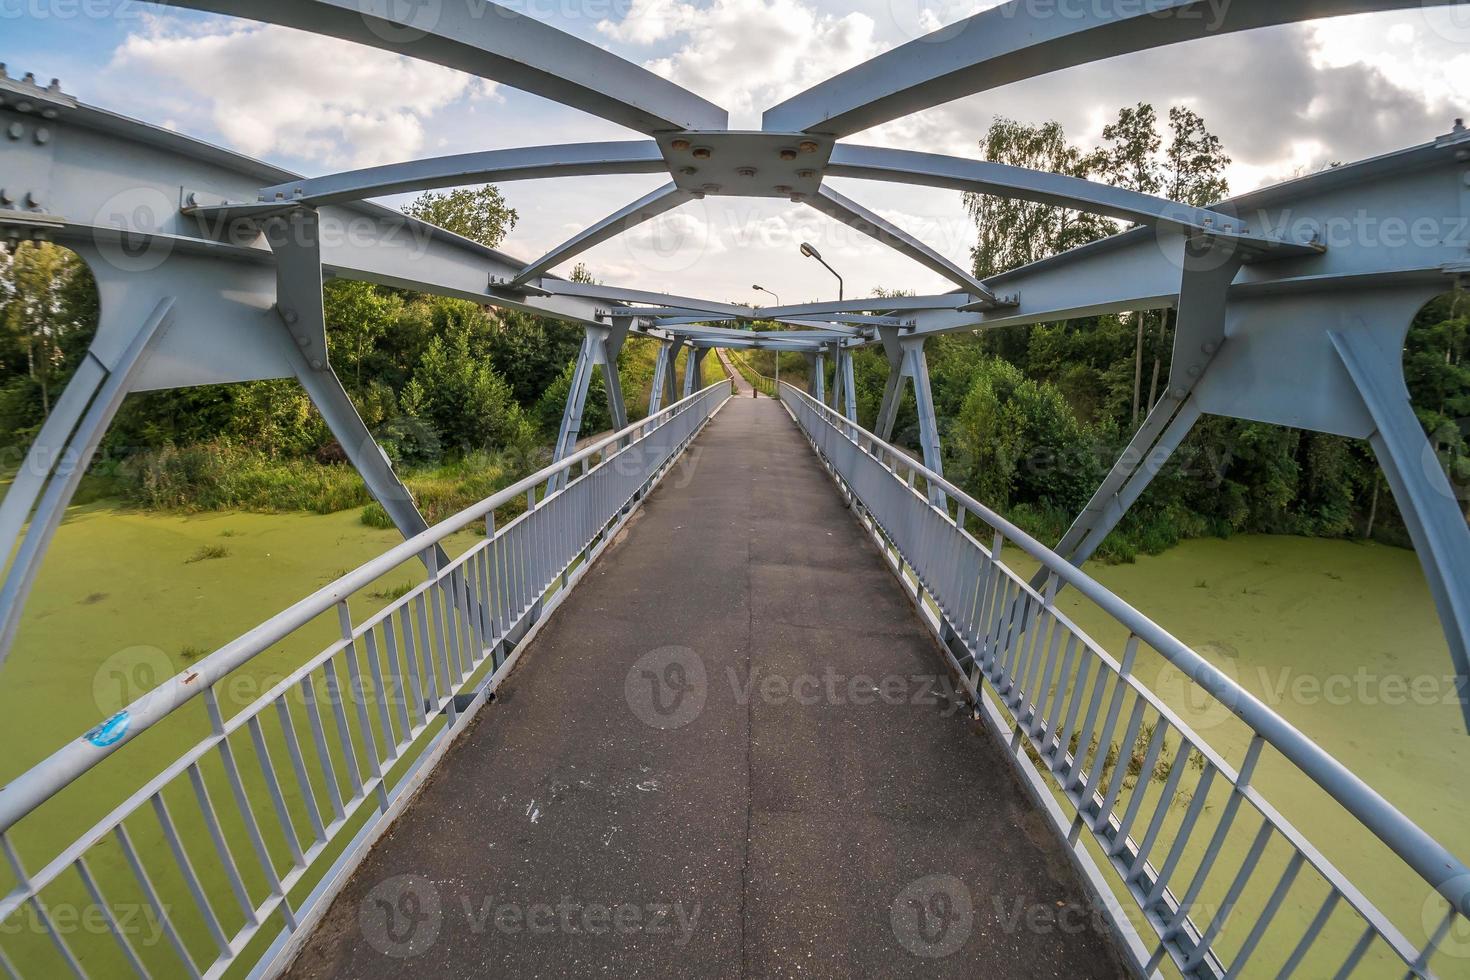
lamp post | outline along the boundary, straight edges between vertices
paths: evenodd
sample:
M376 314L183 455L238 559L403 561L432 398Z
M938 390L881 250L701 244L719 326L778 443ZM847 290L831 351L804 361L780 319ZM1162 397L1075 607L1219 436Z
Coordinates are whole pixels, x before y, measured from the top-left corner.
M820 254L813 246L806 242L800 243L800 251L804 256L815 259L837 278L839 286L839 301L843 300L843 281L842 276L825 261Z
M774 297L777 305L780 306L781 302L779 295L773 291L757 284L750 287L754 290L766 293Z

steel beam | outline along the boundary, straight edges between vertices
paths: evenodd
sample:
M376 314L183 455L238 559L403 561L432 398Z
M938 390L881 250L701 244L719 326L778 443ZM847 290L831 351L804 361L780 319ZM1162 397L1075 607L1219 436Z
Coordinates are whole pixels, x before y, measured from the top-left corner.
M616 430L626 426L626 412L617 371L618 356L631 323L631 318L617 317L612 325L593 324L584 326L584 339L575 362L572 380L553 452L553 463L562 460L574 452L580 432L593 369L602 368L608 407ZM566 485L565 473L548 483L547 492L552 492ZM615 424L621 419L622 425Z
M647 415L652 416L660 412L666 396L671 403L674 399L673 375L674 371L673 363L677 347L673 341L661 340L655 357L654 374L651 382Z
M837 404L848 420L855 423L858 421L857 416L855 381L852 349L848 347L839 347L837 351L837 373L841 396Z
M1115 218L1128 222L1208 233L1233 242L1252 255L1311 255L1326 250L1321 244L1288 241L1251 231L1243 220L1230 214L1178 203L1156 196L1070 176L1031 170L992 162L902 150L840 144L834 149L827 175L914 184L1030 201Z
M371 493L405 540L427 531L429 525L414 502L412 494L393 469L390 460L365 425L331 365L327 343L322 278L322 251L319 217L315 211L304 208L269 222L266 235L276 256L277 292L275 311L285 337L280 344L295 375ZM437 557L442 566L449 558L440 548Z
M149 358L160 336L176 321L172 297L162 297L147 316L131 325L110 324L109 334L127 332L128 342L113 356L103 357L96 340L27 454L26 461L0 507L6 538L0 542L9 556L23 520L30 522L10 561L0 591L0 664L12 646L25 604L51 540L112 419L133 385L139 368ZM100 315L104 323L120 311L103 307Z
M729 119L726 111L665 79L598 46L487 0L399 5L361 0L169 0L169 4L290 27L399 53L489 79L576 108L643 133L682 129L724 129Z
M508 285L511 289L520 287L573 257L597 245L678 207L692 198L691 194L670 183L642 197L593 224L520 270Z
M687 350L683 378L683 397L687 398L702 389L702 366L710 348L690 345Z
M282 181L263 187L249 200L185 204L184 211L203 221L232 220L255 217L300 204L318 206L356 202L369 198L448 187L574 176L666 173L668 168L655 141L612 141L498 149L401 162L316 177Z
M1022 0L1012 0L892 49L801 92L765 112L761 128L771 132L812 132L841 138L911 113L1007 84L1122 55L1204 37L1331 16L1382 10L1415 9L1428 5L1457 3L1461 0L1237 0L1224 4L1207 0L1153 0L1147 3L1104 2L1068 8L1065 14L1052 5L1040 12Z
M999 305L994 293L977 279L917 239L893 225L885 219L827 186L822 186L816 196L803 197L802 201L818 211L886 245L958 285L973 296L992 305Z
M1386 332L1361 324L1328 332L1331 341L1375 425L1369 439L1403 517L1439 613L1462 692L1470 680L1470 539L1470 532L1453 489L1433 451L1414 412L1401 370L1402 346L1384 344ZM1458 698L1466 724L1470 727L1470 698Z
M1178 448L1201 414L1200 402L1191 395L1225 341L1228 290L1242 264L1242 254L1228 245L1188 244L1185 248L1170 378L1162 399L1151 407L1144 422L1114 466L1054 550L1078 568L1090 558ZM1032 582L1039 587L1041 578Z

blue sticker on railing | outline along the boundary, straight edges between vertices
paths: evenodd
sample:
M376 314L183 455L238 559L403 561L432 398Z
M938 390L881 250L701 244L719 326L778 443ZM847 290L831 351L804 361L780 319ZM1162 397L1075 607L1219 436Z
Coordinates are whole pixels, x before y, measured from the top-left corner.
M130 716L127 711L123 710L107 719L84 735L85 740L97 747L106 747L115 744L125 736L129 726Z

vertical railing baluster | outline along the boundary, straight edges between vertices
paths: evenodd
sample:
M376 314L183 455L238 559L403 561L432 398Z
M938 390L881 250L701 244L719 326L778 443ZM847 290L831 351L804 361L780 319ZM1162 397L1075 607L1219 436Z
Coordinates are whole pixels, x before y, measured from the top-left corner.
M325 843L327 838L319 806L310 782L304 758L289 710L284 692L274 703L292 767L313 832L315 840L320 843Z
M259 922L256 906L251 899L221 825L202 773L197 764L188 766L188 773L197 804L214 847L220 863L225 872L232 891L248 925L253 926Z
M1108 850L1110 856L1117 856L1124 850L1133 824L1145 798L1160 756L1165 746L1170 725L1166 717L1160 715L1156 721L1153 729L1149 736L1149 743L1124 816Z
M265 877L271 894L278 898L284 920L291 931L296 929L297 921L288 901L279 875L275 867L256 817L252 809L234 753L224 728L223 719L214 688L210 686L203 694L212 729L217 737L216 750L221 759L226 777L252 846ZM122 828L120 824L117 829L121 834Z
M258 715L251 715L247 723L260 771L270 796L283 835L295 865L299 867L305 867L305 858L268 750Z
M1089 796L1096 793L1111 745L1111 741L1125 696L1130 689L1127 681L1131 675L1139 643L1138 636L1130 634L1118 674L1114 676L1113 693L1104 725L1097 735L1098 748L1086 780L1086 789ZM1099 689L1103 686L1102 681L1108 674L1100 669L1097 684Z
M369 678L373 686L384 743L384 751L381 756L391 762L397 758L397 741L392 723L387 689L381 664L379 647L376 637L377 628L369 628L363 635L363 656L369 666Z
M1265 933L1274 920L1277 911L1289 892L1305 860L1301 852L1294 851L1279 881L1259 914L1250 932L1234 956L1230 970L1237 975L1247 964ZM1209 953L1215 937L1228 920L1237 904L1242 891L1260 857L1260 850L1254 846L1224 902L1214 917L1193 953L1186 959L1187 969L1195 969ZM1264 821L1258 841L1270 831L1270 821Z
M85 973L40 897L39 890L33 886L17 851L6 833L0 832L0 851L3 851L19 890L27 894L27 901L50 940L69 969L80 980L86 980ZM193 969L192 961L188 961L189 969Z
M123 824L119 823L114 829L114 835L135 878L149 905L153 910L158 922L183 965L188 975L196 980L202 980L200 972L168 913L167 907L161 900ZM78 975L82 976L80 966L75 966Z
M1088 706L1082 725L1077 731L1077 747L1073 752L1072 764L1063 784L1063 790L1069 792L1075 789L1080 781L1083 764L1091 747L1094 727L1108 680L1112 676L1101 659L1088 647L1084 647L1083 667L1087 669L1094 660L1098 662L1098 670L1092 685ZM1080 695L1085 682L1079 684Z
M438 564L437 556L432 548L426 551L425 560L429 568L429 587L422 596L428 606L433 628L430 641L429 635L425 637L426 650L437 649L437 666L443 671L443 688L440 697L447 707L449 724L454 725L458 714L454 699L457 683L456 673L451 667L440 599Z
M1185 768L1189 765L1189 758L1193 751L1192 743L1182 737L1153 816L1144 837L1140 842L1138 852L1127 873L1127 881L1132 882L1142 873L1150 853L1174 799Z
M1071 746L1076 723L1082 701L1086 694L1093 659L1090 650L1085 641L1077 640L1077 645L1080 649L1077 659L1077 671L1072 682L1073 689L1069 698L1064 725L1051 761L1052 770L1059 773L1066 764L1069 752L1074 755L1073 770L1083 754L1084 746L1080 745L1075 753Z
M429 625L427 590L415 597L412 603L413 617L413 626L417 628L418 651L427 689L427 694L433 710L426 713L436 714L442 708L444 697L440 693L440 682ZM409 625L405 623L405 630L410 629Z
M357 661L355 644L352 639L353 628L350 613L345 599L336 604L345 645L340 655L346 664L364 749L369 764L368 773L377 780L376 793L381 811L386 812L389 805L386 783L386 778L366 702L366 694ZM345 712L341 722L346 730Z
M1056 692L1052 697L1046 728L1046 736L1040 750L1044 758L1059 752L1058 746L1062 737L1059 727L1063 707L1074 692L1074 684L1067 679L1071 676L1073 662L1079 641L1076 635L1068 629L1062 660L1055 679Z
M1095 832L1102 833L1107 825L1113 809L1125 783L1137 739L1148 702L1141 694L1134 698L1133 706L1106 795L1100 805L1096 815L1091 818L1091 825Z
M176 826L160 791L149 799L177 868L196 904L208 930L214 939L222 957L229 958L231 954L230 942L206 894L178 833Z
M1276 980L1289 980L1309 951L1330 918L1342 895L1336 888L1332 888L1306 929L1302 938L1294 948L1276 975ZM1240 972L1233 967L1228 976L1238 976Z
M1050 616L1052 624L1048 640L1045 664L1037 683L1033 700L1035 708L1029 733L1033 739L1041 736L1045 728L1049 710L1053 709L1057 699L1051 690L1056 679L1055 669L1063 635L1071 636L1070 631L1055 611L1055 598L1058 580L1054 573L1048 580L1046 587L1047 602L1051 610Z
M1179 902L1179 907L1167 926L1164 938L1168 938L1182 929L1198 896L1227 837L1242 803L1264 745L1264 739L1257 735L1252 740L1210 841L1188 887ZM1207 949L1213 941L1214 934L1206 927L1199 944Z
M411 673L404 668L394 628L394 619L400 615L400 610L386 615L380 624L387 670L384 684L390 688L389 694L395 708L398 721L403 733L401 743L405 745L413 738L413 723L408 707L409 698L418 696L410 690L416 686L416 680L411 686L405 675ZM395 748L394 757L399 754Z
M332 807L335 822L345 819L344 805L320 710L318 697L312 676L309 672L300 683L304 704L317 754L320 769L327 787L329 801Z
M109 932L113 937L134 973L143 980L150 980L151 976L127 938L110 904L105 898L84 857L77 857L74 866L95 908L99 909ZM19 975L13 968L7 967L9 975L18 979Z

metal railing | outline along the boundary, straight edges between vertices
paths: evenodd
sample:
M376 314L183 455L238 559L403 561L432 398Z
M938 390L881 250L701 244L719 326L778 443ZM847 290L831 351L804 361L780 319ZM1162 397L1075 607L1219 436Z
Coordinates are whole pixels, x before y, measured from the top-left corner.
M15 886L0 901L0 975L22 975L5 949L26 931L5 927L15 916L27 916L50 959L42 975L87 975L81 960L104 964L101 971L213 977L251 965L253 975L267 972L299 941L370 845L411 797L456 734L488 699L530 637L732 392L723 380L526 478L357 568L204 658L0 789L0 841ZM101 764L128 765L128 745L156 724L178 718L167 734L175 738L203 702L205 733L161 772L143 771L141 787L37 871L27 871L13 837L19 825L48 818L44 803ZM336 615L341 637L232 714L220 690L243 666L322 617ZM355 624L348 603L386 573L421 558L429 572L425 580ZM49 894L76 895L103 928L83 956L74 949L75 935L49 911ZM158 943L140 943L116 913L123 905L141 907L159 928ZM484 520L486 535L454 559L441 563L441 541ZM497 528L495 512L520 507L525 511ZM553 476L563 488L537 499Z
M1264 975L1346 976L1372 958L1372 975L1431 976L1430 960L1470 906L1470 872L1457 858L1307 737L1191 649L1074 566L937 474L799 390L783 383L780 397L881 548L945 650L979 716L1002 741L1104 908L1133 968L1149 976L1169 959L1183 976L1239 977L1267 938L1283 958ZM1252 782L1269 766L1272 786L1309 780L1422 878L1429 903L1407 911L1426 926L1428 943L1416 946L1264 797ZM1207 694L1223 719L1245 728L1234 764L1208 743L1137 675L1145 656L1159 658ZM1078 625L1056 601L1063 586L1075 590L1072 598L1116 627L1122 654L1116 657ZM1011 566L1016 561L1040 566L1029 581ZM1278 915L1286 901L1305 915Z
M773 379L762 374L750 364L742 353L728 350L727 354L746 381L760 393L773 399L777 397L776 392L776 384Z

